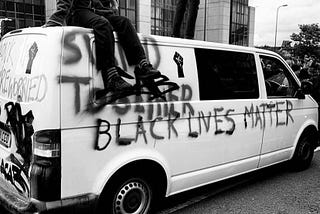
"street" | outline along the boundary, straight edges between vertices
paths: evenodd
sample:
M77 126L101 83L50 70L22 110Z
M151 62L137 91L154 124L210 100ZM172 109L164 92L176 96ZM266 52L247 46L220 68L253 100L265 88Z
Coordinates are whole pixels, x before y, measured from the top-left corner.
M202 213L219 214L223 213L268 214L272 213L281 214L304 214L309 213L311 214L320 213L320 185L319 181L320 173L320 152L316 152L314 159L309 169L301 172L293 172L287 169L287 164L282 164L232 179L214 184L194 190L165 199L163 204L157 214L167 214L171 213L176 214L204 214ZM11 214L2 208L0 210L0 214Z
M320 173L320 152L316 152L312 163L309 169L301 172L293 172L286 169L286 164L282 164L231 180L226 182L222 182L204 187L179 196L175 196L170 199L165 201L164 209L157 214L166 214L170 213L179 214L201 214L205 213L216 214L226 213L261 214L268 214L272 213L279 214L304 214L309 213L311 214L320 213L320 185L319 181Z

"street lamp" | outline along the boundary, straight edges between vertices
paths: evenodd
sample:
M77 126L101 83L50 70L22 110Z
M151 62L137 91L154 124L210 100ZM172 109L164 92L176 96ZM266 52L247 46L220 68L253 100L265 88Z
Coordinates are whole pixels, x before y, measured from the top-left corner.
M283 5L282 5L277 8L276 17L276 22L275 35L274 50L276 50L277 36L278 21L278 18L279 10L281 7L285 7L289 5L285 4Z

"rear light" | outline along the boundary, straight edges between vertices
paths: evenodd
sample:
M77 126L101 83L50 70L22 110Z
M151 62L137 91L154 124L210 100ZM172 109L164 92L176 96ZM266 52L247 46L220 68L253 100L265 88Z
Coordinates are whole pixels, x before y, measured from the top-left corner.
M53 201L61 199L61 134L61 130L43 130L35 133L33 139L33 155L32 164L31 168L30 175L31 197L41 201Z
M41 136L39 136L35 135L34 140L34 149L33 154L40 157L55 158L60 157L60 142L57 142L61 140L59 139L51 139L50 136L42 136L38 133L35 133Z

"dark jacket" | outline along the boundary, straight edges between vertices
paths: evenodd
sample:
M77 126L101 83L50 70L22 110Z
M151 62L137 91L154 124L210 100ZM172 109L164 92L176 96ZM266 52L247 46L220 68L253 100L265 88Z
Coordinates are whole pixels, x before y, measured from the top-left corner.
M104 7L109 8L110 8L110 0L100 0L100 1L103 5Z
M92 0L92 6L96 9L110 9L110 0Z
M49 19L49 21L53 22L60 25L63 25L64 22L72 9L80 9L91 8L91 0L57 0L57 7L55 12L53 13Z

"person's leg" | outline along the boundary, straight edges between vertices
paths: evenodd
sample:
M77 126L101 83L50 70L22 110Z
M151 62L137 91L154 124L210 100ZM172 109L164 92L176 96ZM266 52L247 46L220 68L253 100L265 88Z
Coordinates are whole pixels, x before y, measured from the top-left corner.
M136 65L140 66L140 71L137 75L141 78L149 78L160 75L160 72L153 68L147 60L144 50L139 39L136 31L131 22L127 17L115 15L110 15L106 17L112 25L114 30L116 31L121 45L124 50L129 65Z
M181 36L180 33L181 26L184 16L186 9L187 1L189 0L179 0L177 4L176 9L173 25L172 36L175 37L179 37Z
M114 30L117 34L121 45L124 50L129 65L137 65L141 60L146 58L144 50L141 44L136 31L131 23L131 22L127 17L115 15L111 15L105 17L111 24Z
M81 10L77 11L75 15L77 16L78 25L82 27L92 28L94 32L95 37L96 57L96 63L97 69L101 71L104 84L105 88L110 91L122 90L126 90L131 89L132 86L121 78L117 72L116 68L115 57L114 55L115 53L114 47L115 45L112 26L108 20L96 14L89 10Z
M189 0L188 7L188 14L187 23L185 31L185 38L189 39L193 39L194 38L195 28L196 20L197 18L200 1L201 0Z

